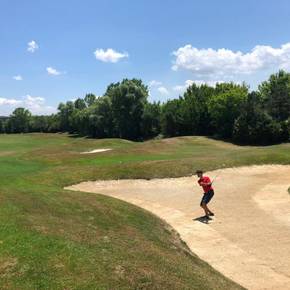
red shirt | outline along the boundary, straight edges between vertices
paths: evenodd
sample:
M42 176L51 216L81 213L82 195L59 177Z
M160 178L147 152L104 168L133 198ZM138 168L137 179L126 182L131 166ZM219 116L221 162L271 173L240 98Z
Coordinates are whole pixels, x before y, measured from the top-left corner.
M211 181L209 177L208 176L205 176L201 177L198 181L199 185L201 185L202 186L205 193L211 190L213 190L212 186L210 185L202 185L199 183L211 183Z

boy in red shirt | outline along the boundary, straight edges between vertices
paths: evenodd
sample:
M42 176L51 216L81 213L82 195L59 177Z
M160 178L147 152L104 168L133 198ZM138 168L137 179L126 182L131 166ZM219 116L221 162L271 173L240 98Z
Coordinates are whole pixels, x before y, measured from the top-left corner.
M200 186L202 186L204 193L204 194L201 200L200 205L204 210L205 211L205 215L204 218L209 219L210 219L210 216L214 216L214 214L207 206L207 205L210 201L214 195L214 191L212 185L212 183L209 177L203 175L203 171L201 170L199 170L195 172L199 178L198 182Z

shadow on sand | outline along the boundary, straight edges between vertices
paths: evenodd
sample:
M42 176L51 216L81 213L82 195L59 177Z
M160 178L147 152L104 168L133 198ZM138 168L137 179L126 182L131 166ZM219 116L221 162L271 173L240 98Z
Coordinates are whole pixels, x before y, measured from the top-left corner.
M199 216L201 217L194 218L193 221L198 221L205 224L209 224L209 222L213 220L212 218L203 216Z

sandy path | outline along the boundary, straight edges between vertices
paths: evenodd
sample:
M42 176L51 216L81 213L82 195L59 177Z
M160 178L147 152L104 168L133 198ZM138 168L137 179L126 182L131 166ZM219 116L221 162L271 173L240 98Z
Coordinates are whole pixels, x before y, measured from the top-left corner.
M216 212L216 216L208 225L193 219L202 214L199 204L201 196L201 189L196 183L196 177L189 177L170 179L132 180L85 182L68 188L68 189L100 193L118 198L140 206L152 212L165 220L174 227L193 252L226 276L249 289L290 289L290 196L286 190L290 185L290 166L256 166L222 170L208 173L209 177L221 172L214 185L216 193L210 207Z
M113 150L109 148L104 148L102 149L95 149L90 151L80 152L80 154L91 154L104 152Z

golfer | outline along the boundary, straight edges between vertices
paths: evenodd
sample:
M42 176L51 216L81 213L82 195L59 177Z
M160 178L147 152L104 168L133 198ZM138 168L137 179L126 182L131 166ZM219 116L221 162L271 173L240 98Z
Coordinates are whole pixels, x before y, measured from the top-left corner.
M214 216L214 213L209 209L207 205L210 201L214 195L214 190L212 186L212 183L209 177L203 175L203 171L201 170L197 170L196 173L199 179L198 182L200 186L202 186L204 193L204 194L201 200L200 205L204 210L205 214L204 218L209 219L210 219L210 216Z

